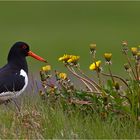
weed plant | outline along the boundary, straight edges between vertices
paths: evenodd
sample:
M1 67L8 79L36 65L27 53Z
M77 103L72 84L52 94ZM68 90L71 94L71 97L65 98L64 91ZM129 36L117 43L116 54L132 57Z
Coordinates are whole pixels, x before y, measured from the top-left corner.
M101 118L105 119L109 116L117 116L121 118L129 118L133 120L138 120L140 113L140 52L139 47L132 47L129 49L127 42L123 40L122 45L122 55L126 58L126 62L124 65L124 69L128 75L128 77L122 77L118 75L114 75L111 70L111 67L113 67L112 60L112 53L104 53L105 65L103 65L101 61L96 57L96 48L97 50L96 44L90 44L90 52L93 63L88 67L92 72L97 74L91 79L80 67L80 63L79 62L80 56L65 54L61 57L57 59L62 62L68 71L78 79L77 83L84 86L81 90L77 89L71 78L67 76L68 74L61 72L56 71L52 72L50 65L44 66L40 72L41 79L43 90L40 91L40 95L42 99L47 103L54 104L57 102L61 103L63 110L67 111L79 108L78 109L86 114L93 113L97 113ZM104 72L104 68L105 66L108 72ZM98 78L95 81L95 76Z
M139 47L135 47L129 48L127 43L125 40L122 44L122 55L126 58L126 62L124 65L124 69L128 75L127 77L121 77L118 75L114 75L111 69L113 67L112 58L112 53L105 53L103 56L105 60L105 65L96 56L96 44L90 44L90 54L93 61L89 68L93 74L93 77L88 76L80 67L80 63L79 62L80 56L66 54L57 59L62 62L69 73L66 73L51 69L51 65L44 66L40 71L40 73L42 88L40 88L39 95L33 96L30 93L21 99L21 108L20 112L14 111L14 106L0 106L0 138L3 139L86 139L90 138L101 139L135 139L140 138L139 130L140 128L140 82L140 52ZM72 75L77 78L76 84L74 83ZM77 84L82 88L78 88ZM106 66L107 73L105 70Z

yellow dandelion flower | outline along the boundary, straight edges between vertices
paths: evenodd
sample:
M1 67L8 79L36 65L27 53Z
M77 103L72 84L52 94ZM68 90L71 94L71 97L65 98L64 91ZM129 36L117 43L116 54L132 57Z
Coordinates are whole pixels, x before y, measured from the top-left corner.
M137 47L133 47L132 46L131 51L134 56L137 54L138 50L138 48Z
M96 68L95 63L92 63L89 68L91 70L95 70Z
M101 63L100 59L99 61L96 61L95 64L97 68L99 68L101 64Z
M78 59L79 61L80 56L77 56L71 55L70 59L67 60L68 63L77 63Z
M51 70L51 66L49 65L45 65L47 66L42 67L42 71L43 71L47 72Z
M100 67L101 63L100 59L99 61L95 61L97 62L91 64L89 67L90 70L98 70Z
M64 54L64 56L59 58L59 59L57 60L62 61L66 63L71 63L76 64L78 61L80 57L81 56L70 55Z
M104 54L104 58L105 58L107 62L111 62L110 61L112 57L112 53L106 53Z
M60 79L66 80L65 79L67 78L67 74L65 73L59 73L59 75L58 75Z
M67 62L67 60L69 60L71 56L66 54L65 54L57 60Z

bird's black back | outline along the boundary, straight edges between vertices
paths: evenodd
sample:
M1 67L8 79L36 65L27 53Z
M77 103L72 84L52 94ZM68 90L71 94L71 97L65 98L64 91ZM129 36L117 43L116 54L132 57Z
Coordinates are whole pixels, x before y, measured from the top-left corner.
M25 76L24 78L21 74L20 76L20 69L16 66L8 64L6 65L2 68L0 70L0 94L4 92L11 91L11 92L13 91L17 91L21 90L24 86L25 82Z

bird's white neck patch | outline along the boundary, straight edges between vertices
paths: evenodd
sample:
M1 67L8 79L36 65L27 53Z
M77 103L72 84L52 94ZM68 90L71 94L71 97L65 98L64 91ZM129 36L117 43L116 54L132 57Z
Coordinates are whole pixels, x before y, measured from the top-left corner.
M28 84L28 77L26 72L22 69L20 71L20 75L24 77L25 79L25 84L21 91L18 92L20 92L19 95L24 91Z
M28 77L26 73L22 68L20 71L20 75L24 77L25 78L25 82L24 80L25 84L24 86L20 91L10 92L4 92L0 94L0 100L5 100L13 98L15 98L21 94L26 88L28 84Z

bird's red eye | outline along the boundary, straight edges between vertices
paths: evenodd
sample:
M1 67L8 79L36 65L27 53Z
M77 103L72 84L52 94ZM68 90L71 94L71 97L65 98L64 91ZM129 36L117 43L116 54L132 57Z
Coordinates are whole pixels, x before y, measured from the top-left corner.
M20 47L23 49L26 49L27 47L28 46L24 45Z

